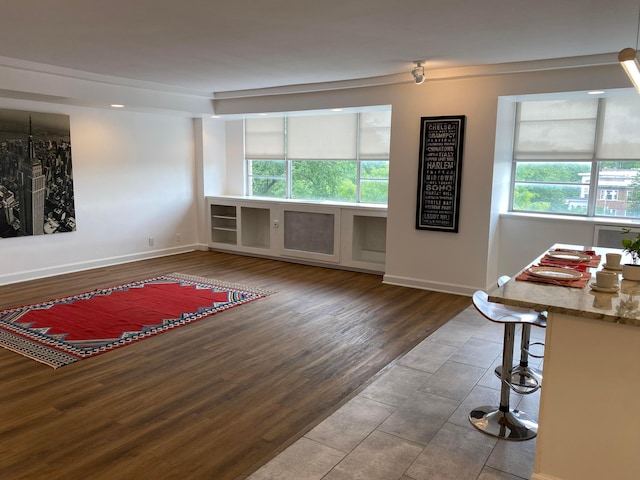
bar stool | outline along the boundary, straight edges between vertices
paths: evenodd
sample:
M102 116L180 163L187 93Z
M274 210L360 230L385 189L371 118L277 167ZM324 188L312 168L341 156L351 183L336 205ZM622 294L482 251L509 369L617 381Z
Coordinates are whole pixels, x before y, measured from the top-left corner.
M469 413L469 421L478 429L492 436L509 440L520 441L532 439L537 435L538 422L532 421L525 412L510 408L510 389L520 393L508 380L501 377L500 406L483 406L476 408ZM473 304L480 313L490 321L504 324L504 333L502 363L502 371L509 371L513 362L513 354L515 330L516 325L534 322L539 313L526 308L510 307L488 301L488 295L482 291L476 291L473 295ZM533 389L528 389L527 393L532 393Z
M536 390L541 387L543 375L541 370L534 367L529 366L529 356L536 358L543 358L543 355L536 355L531 352L530 347L534 345L545 347L543 342L530 342L531 328L532 325L537 326L542 328L546 328L547 318L547 312L538 312L538 316L531 323L527 322L522 323L520 360L519 363L513 365L511 369L511 379L509 380L512 385L518 385L521 389L521 394L534 393L528 389ZM510 277L505 275L500 277L497 282L499 287L503 286L506 282L510 280ZM500 365L495 368L495 374L502 379L502 366Z

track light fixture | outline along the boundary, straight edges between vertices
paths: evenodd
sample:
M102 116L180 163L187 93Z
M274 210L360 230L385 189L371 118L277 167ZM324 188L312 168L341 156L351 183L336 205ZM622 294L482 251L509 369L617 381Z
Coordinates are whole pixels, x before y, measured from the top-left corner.
M618 55L618 59L637 91L640 95L640 63L638 57L638 51L640 40L640 9L639 7L638 16L638 25L636 35L636 48L624 48Z
M630 48L624 48L618 55L618 59L639 94L640 94L640 65L637 54L637 50Z
M425 80L425 75L424 66L423 66L421 61L415 61L416 66L411 72L412 75L416 84L422 84Z

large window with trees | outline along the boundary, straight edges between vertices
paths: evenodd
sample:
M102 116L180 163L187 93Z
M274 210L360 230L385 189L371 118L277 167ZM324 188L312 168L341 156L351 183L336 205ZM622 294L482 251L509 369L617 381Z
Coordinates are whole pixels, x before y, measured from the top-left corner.
M634 93L600 98L533 101L524 101L517 104L514 146L511 207L511 211L585 216L640 217L640 104L640 96Z
M367 203L386 204L388 196L389 158L391 107L379 107L357 112L317 112L313 114L293 114L258 116L245 119L245 153L246 191L249 196L307 200L324 200L355 203Z

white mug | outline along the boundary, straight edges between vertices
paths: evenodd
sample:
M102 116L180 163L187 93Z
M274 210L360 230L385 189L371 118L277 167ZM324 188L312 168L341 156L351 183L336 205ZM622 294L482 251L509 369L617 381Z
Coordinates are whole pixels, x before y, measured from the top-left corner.
M609 267L618 267L620 264L622 256L620 253L607 253L606 256L606 266Z
M618 274L614 272L603 270L596 272L596 286L603 288L613 288L617 286L618 282Z

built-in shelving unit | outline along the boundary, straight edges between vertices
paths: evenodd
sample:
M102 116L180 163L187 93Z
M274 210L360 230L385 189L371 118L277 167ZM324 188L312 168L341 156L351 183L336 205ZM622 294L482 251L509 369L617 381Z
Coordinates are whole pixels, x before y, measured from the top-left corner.
M226 196L222 197L207 197L211 233L209 247L213 249L277 258L331 265L363 271L384 272L386 243L386 208L368 205L350 205L287 201Z
M245 206L240 206L241 216L242 245L246 247L269 249L271 245L271 240L270 227L271 229L270 214L271 210L268 208L260 208Z
M211 220L212 242L217 243L236 245L237 243L237 211L235 206L231 205L211 205Z
M385 260L386 242L386 217L381 217L358 215L353 215L353 242L352 246L353 260L361 262L375 263L384 265Z

